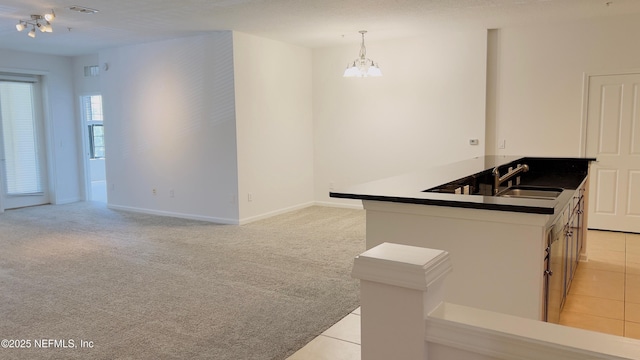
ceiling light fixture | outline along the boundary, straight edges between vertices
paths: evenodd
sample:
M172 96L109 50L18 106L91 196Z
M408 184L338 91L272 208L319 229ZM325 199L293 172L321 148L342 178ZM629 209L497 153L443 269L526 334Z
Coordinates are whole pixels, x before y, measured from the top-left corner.
M373 62L373 60L366 58L366 49L364 41L364 34L368 32L366 30L359 31L362 37L361 49L360 47L359 57L352 62L348 64L344 72L343 77L378 77L383 75L380 69L378 64Z
M51 12L43 15L37 15L31 14L29 20L19 20L19 22L16 26L16 30L20 32L30 26L33 28L29 31L28 36L35 39L36 34L35 29L38 28L42 32L49 33L54 32L52 28L51 23L55 18L55 14L52 9Z
M94 14L98 12L99 12L99 10L85 7L77 5L73 5L68 7L69 10L78 12L86 14Z

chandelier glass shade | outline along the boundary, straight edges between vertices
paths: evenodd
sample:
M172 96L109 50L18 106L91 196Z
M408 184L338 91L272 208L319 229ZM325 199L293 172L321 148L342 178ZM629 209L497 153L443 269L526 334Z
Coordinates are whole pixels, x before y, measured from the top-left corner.
M364 30L359 31L362 37L362 41L360 50L358 58L348 64L344 72L343 77L378 77L383 75L379 67L378 63L376 63L372 60L366 57L366 49L364 41L364 34L368 31Z

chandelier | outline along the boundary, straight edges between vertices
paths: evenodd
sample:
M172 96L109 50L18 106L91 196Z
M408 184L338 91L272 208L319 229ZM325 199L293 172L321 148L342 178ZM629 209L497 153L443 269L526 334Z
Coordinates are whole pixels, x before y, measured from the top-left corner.
M43 15L31 15L29 20L19 20L19 24L16 24L16 29L20 32L31 26L31 30L28 32L28 36L35 39L36 33L36 28L45 33L50 33L53 31L52 28L51 23L55 18L55 14L52 9L51 12Z
M362 37L362 41L360 50L358 58L348 64L344 72L343 77L378 77L383 75L379 67L379 65L372 60L366 58L366 49L364 41L364 34L368 32L364 30L359 31Z

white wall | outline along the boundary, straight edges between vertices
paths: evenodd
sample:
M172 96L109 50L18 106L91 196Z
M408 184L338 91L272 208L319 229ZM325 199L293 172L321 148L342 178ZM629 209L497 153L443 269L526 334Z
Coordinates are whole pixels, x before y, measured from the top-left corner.
M593 19L585 21L510 27L499 30L496 35L495 56L497 62L496 73L490 73L490 83L495 82L495 88L489 89L489 107L495 106L495 120L488 119L488 131L497 141L506 140L505 150L497 149L496 143L489 145L487 152L499 154L516 154L550 156L581 156L581 136L583 89L583 74L613 72L640 68L640 49L637 45L637 35L640 31L640 23L637 16L618 16L613 18Z
M43 74L44 90L45 124L47 135L47 147L49 151L48 161L50 170L49 179L51 194L51 202L57 204L79 201L81 197L80 179L80 165L77 127L75 122L74 101L74 88L71 58L65 57L4 50L0 54L0 71Z
M98 54L89 54L91 55L76 56L72 58L74 85L75 90L78 95L87 94L93 94L100 93L100 80L99 76L85 76L84 71L84 67L87 66L99 65L99 59Z
M235 105L234 101L233 48L231 32L217 32L212 34L118 48L101 51L99 55L100 64L108 64L110 70L101 72L100 78L104 105L109 207L230 223L238 223Z
M312 113L311 50L234 31L233 40L236 116L238 156L238 178L240 221L244 222L287 210L311 204L313 200L313 136Z
M318 49L313 52L313 97L315 152L315 201L359 206L359 202L328 198L329 182L338 188L436 165L483 155L484 151L486 71L486 29L462 31L444 31L427 36L389 41L375 41L375 32L370 32L366 39L368 57L380 63L383 74L381 78L343 78L342 74L347 63L357 57L360 43L356 42L348 46ZM469 146L469 139L480 139L480 146Z

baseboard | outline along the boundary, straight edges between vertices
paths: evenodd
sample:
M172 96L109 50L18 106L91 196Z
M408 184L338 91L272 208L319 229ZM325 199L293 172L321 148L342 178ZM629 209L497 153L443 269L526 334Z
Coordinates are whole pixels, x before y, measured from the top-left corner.
M361 201L360 200L358 204L335 203L333 202L319 201L313 202L315 203L313 204L317 206L334 207L339 208L356 209L360 209L360 210L364 209Z
M245 218L239 220L239 225L244 225L253 222L264 219L274 216L301 209L309 207L316 204L313 202L304 203L273 211L258 215Z
M312 206L320 206L341 208L362 210L363 208L362 204L350 204L340 203L311 201L311 202L304 203L276 210L258 215L240 219L222 218L166 211L109 204L106 206L111 209L132 212L154 215L180 218L194 220L204 221L222 224L235 225L243 225L282 214L306 208Z
M84 201L79 197L73 197L73 198L53 199L51 200L51 204L56 205L68 204L77 202Z
M223 218L214 217L190 214L149 209L109 204L106 206L111 209L118 210L162 216L181 218L186 219L193 220L204 221L222 224L233 225L239 225L239 221L237 219Z

